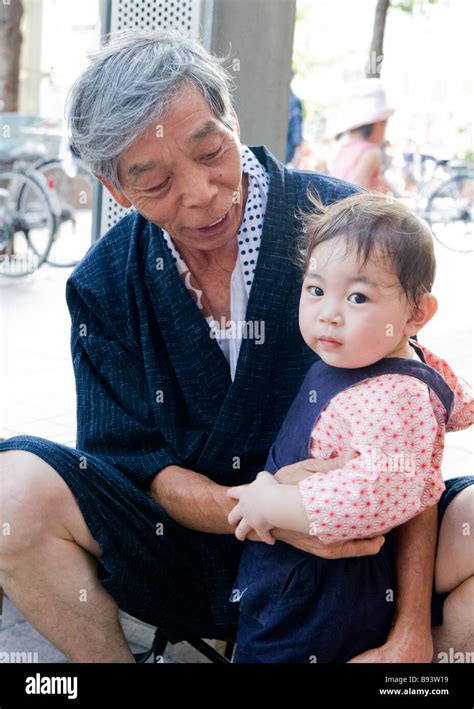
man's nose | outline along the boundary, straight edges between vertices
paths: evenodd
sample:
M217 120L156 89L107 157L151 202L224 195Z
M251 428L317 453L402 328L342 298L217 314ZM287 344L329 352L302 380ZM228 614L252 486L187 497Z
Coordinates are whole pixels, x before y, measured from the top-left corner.
M198 168L189 168L181 180L182 205L187 208L199 207L204 208L209 206L219 191L217 185L212 182L206 168L202 169Z

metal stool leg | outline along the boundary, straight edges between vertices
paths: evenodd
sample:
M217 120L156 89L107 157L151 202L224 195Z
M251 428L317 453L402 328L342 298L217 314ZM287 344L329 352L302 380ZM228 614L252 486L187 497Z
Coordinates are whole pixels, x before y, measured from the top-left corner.
M217 651L206 642L204 640L196 638L191 640L186 640L189 644L214 663L217 664L230 664L230 660Z
M157 628L153 640L152 647L146 652L134 654L135 659L138 664L144 664L152 655L154 663L162 661L156 658L162 658L166 647L168 643L168 639L159 628Z
M161 630L157 627L155 634L152 646L152 650L153 658L155 663L161 660L156 658L162 658L164 654L166 647L168 643L168 639Z
M230 664L234 649L235 643L232 641L227 641L223 655L205 641L199 638L185 639L186 642L212 662L216 664ZM169 641L165 634L157 627L151 649L143 653L139 653L134 655L137 663L143 664L152 656L155 663L160 661L163 656L167 645Z
M228 641L226 644L224 653L224 657L229 660L230 663L232 661L233 653L234 653L235 643L232 641Z

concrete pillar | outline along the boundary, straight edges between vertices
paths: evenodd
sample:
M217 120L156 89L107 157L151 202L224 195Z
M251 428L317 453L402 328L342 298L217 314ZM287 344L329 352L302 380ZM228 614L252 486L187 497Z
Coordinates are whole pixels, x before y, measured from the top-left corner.
M43 77L41 63L41 44L42 38L43 4L42 0L29 0L24 3L24 13L22 21L22 29L23 41L21 57L20 78L19 112L35 116L40 116L40 88Z
M240 121L242 142L252 145L265 144L277 158L284 161L288 120L288 95L291 71L296 4L296 0L220 0L214 0L212 14L211 51L219 55L230 56L227 63L236 82L234 97L235 108Z

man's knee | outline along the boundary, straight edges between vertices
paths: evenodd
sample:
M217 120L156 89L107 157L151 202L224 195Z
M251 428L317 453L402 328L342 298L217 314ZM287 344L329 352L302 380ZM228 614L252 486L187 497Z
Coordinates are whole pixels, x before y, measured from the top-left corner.
M60 527L60 516L71 493L58 473L47 463L33 453L19 450L0 451L0 489L1 493L0 512L0 556L19 554L32 548L48 534L54 533L55 526Z
M433 629L434 651L434 662L474 662L474 575L462 583L448 595L445 601L443 611L443 624Z
M441 593L450 592L474 573L474 486L471 485L459 492L449 505L445 513L440 530L435 570L435 580L436 590Z

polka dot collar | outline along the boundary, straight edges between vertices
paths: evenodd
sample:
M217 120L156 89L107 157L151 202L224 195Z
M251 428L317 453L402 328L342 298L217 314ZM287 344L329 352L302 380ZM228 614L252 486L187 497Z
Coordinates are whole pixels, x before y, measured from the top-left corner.
M253 280L260 248L269 187L269 175L263 166L247 146L242 146L242 169L249 177L249 184L247 200L241 225L237 235L239 247L239 253L247 292L249 296Z

